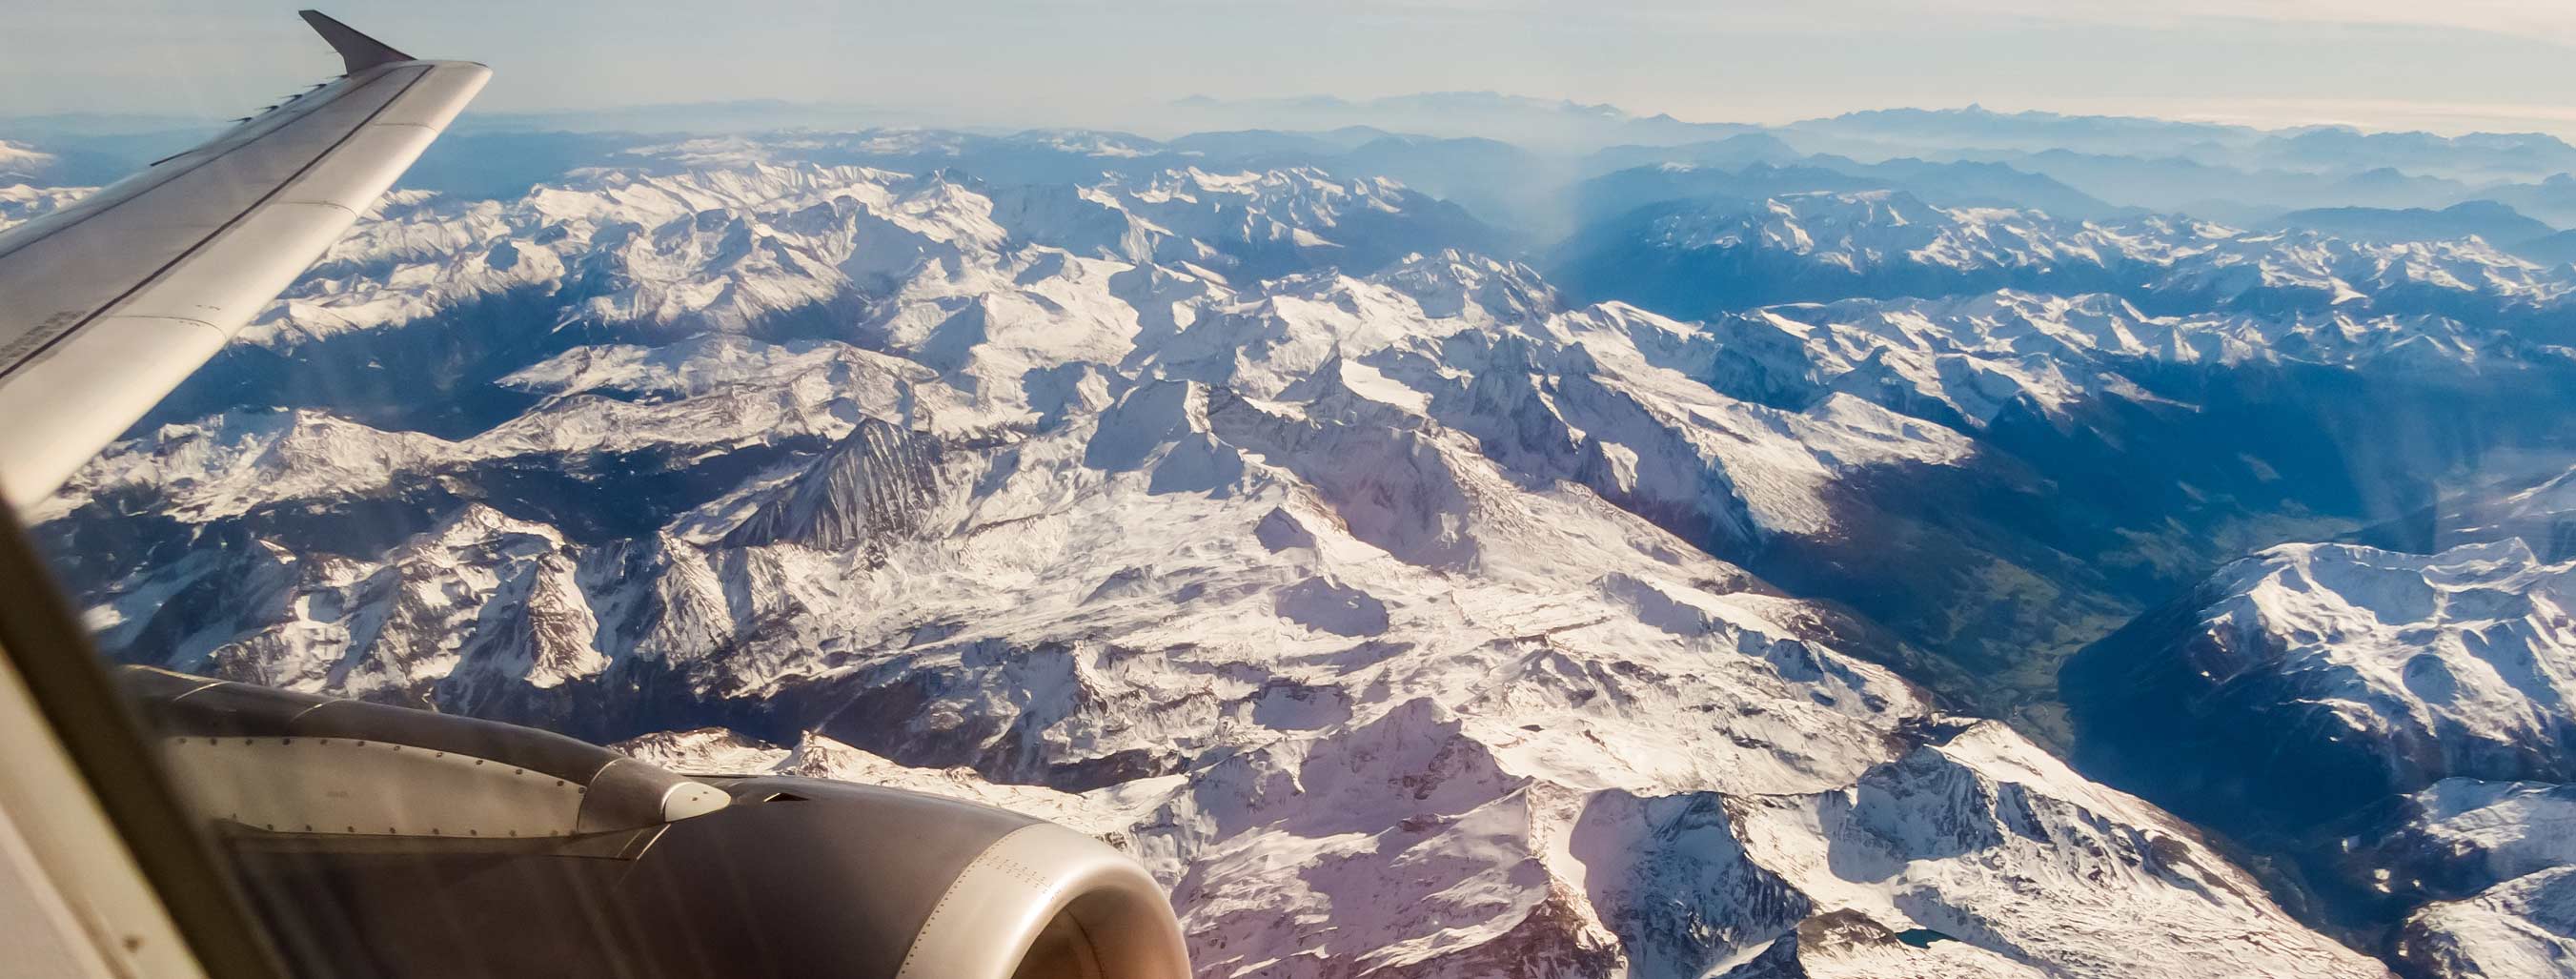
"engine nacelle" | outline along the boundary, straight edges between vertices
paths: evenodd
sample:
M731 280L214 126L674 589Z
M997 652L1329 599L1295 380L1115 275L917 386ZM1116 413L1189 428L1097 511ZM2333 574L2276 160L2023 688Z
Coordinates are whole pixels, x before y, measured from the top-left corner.
M754 778L726 783L738 804L699 820L714 838L729 819L761 824L744 832L795 834L809 842L790 852L832 852L847 857L849 878L893 885L867 888L866 913L888 936L909 936L901 963L887 975L908 979L987 977L1037 979L1185 979L1190 974L1178 924L1160 886L1134 860L1095 839L1048 822L983 806L878 787L795 778ZM731 860L732 843L711 847L704 860ZM685 844L664 861L698 858Z
M900 790L804 778L681 776L573 739L511 725L141 670L128 678L168 737L173 781L204 817L297 971L328 975L433 976L649 977L816 976L916 979L1185 979L1190 973L1179 927L1162 889L1138 863L1103 842L1039 819L972 803Z

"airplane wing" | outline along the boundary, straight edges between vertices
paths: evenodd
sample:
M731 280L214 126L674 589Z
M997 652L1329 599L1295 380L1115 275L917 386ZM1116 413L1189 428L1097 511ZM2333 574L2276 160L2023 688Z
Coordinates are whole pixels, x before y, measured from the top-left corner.
M480 63L417 60L315 11L301 14L343 57L347 74L284 102L214 138L62 209L0 234L0 498L20 509L40 500L206 361L371 207L486 83L491 71Z

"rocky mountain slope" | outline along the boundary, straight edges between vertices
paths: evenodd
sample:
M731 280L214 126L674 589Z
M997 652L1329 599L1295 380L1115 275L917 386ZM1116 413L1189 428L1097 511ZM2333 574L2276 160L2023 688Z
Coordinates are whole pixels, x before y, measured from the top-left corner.
M2576 893L2563 884L2576 855L2563 844L2576 726L2567 701L2576 677L2576 563L2538 558L2521 532L2555 533L2547 501L2563 476L2466 511L2511 518L2454 531L2481 538L2426 557L2352 545L2286 545L2248 559L2079 655L2063 674L2089 770L2295 862L2316 882L2330 914L2386 950L2409 976L2560 976L2576 958Z
M1712 384L1690 326L1625 304L1574 304L1522 264L1406 243L1474 230L1402 187L1305 171L1165 171L1067 187L803 162L673 158L576 174L508 202L399 196L344 243L232 349L31 518L116 655L290 687L541 724L691 769L778 770L900 781L1037 809L1123 842L1171 885L1205 976L2382 976L2384 966L2303 926L2187 823L2072 772L2007 725L1952 716L1898 670L1929 669L1926 650L1835 605L1793 596L1721 554L1769 555L1785 541L1867 542L1909 478L1995 466L1965 417L1931 420L1838 387L1758 398Z

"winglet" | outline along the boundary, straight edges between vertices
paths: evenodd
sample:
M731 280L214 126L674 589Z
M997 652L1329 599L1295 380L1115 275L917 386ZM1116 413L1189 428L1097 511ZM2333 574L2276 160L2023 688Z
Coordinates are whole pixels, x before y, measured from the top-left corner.
M320 34L343 57L347 73L352 75L382 65L416 59L315 10L299 10L300 16Z

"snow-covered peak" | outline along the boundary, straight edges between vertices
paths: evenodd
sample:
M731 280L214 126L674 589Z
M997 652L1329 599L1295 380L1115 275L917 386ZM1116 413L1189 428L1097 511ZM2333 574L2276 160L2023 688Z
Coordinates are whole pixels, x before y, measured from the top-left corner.
M2557 749L2563 732L2576 728L2576 627L2567 610L2576 605L2576 564L2542 564L2521 540L2457 546L2436 556L2412 555L2351 545L2285 545L2237 565L2213 579L2223 597L2209 605L2202 626L2212 642L2195 648L2192 664L2218 684L2245 674L2284 684L2317 706L2343 736L2383 746L2397 772L2417 780L2455 775L2497 778L2575 775Z
M2345 313L2148 315L2126 300L2104 293L2061 295L2005 290L1934 299L1861 299L1773 306L1718 318L1699 331L1648 341L1673 363L1733 393L1771 403L1804 405L1838 392L1971 431L1985 428L2010 406L2053 419L2107 395L2154 401L2130 377L2161 365L2230 366L2289 363L2391 370L2412 376L2468 375L2516 362L2511 338L2438 316L2358 317Z
M1787 961L1820 975L1986 972L2077 977L2374 976L2378 967L2291 921L2246 875L2168 816L2080 777L2003 725L1952 719L1888 666L1916 652L1832 605L1792 598L1717 554L1872 538L1879 517L1843 491L1884 473L1958 472L1981 452L1971 435L1838 389L1792 405L1722 391L1698 368L1700 326L1624 304L1570 302L1531 267L1488 256L1459 211L1388 182L1303 170L1159 170L1071 187L723 155L778 146L763 140L672 148L648 164L580 172L509 202L406 197L371 219L209 374L289 407L237 406L152 428L85 472L45 515L70 534L94 521L152 544L84 566L89 621L119 654L292 687L550 725L688 770L769 771L881 781L1034 809L1122 842L1173 888L1202 970L1222 976L1714 975ZM1894 314L1876 336L2001 359L2021 340L2126 347L2134 308L2011 294L1959 305L1951 340ZM1781 316L1772 333L1866 360L1865 342ZM281 359L351 384L259 385Z
M0 139L0 184L25 184L39 181L59 162L57 157L24 143Z
M381 492L403 472L425 467L455 447L443 440L416 433L384 431L310 409L266 412L236 411L192 423L166 425L141 438L115 444L83 470L68 498L57 497L56 504L88 496L141 492L165 513L199 520L237 515L284 500Z
M0 231L52 212L85 196L92 188L41 187L20 183L8 183L6 176L0 176Z
M2060 219L2032 210L1933 206L1900 191L1818 192L1759 199L1669 202L1595 225L1569 243L1556 258L1557 268L1589 298L1623 298L1681 315L1713 315L1781 301L1900 296L1943 297L2013 288L2063 294L2110 292L2165 311L2449 316L2521 319L2553 315L2571 301L2576 275L2507 255L2480 241L2363 242L2308 232L2250 232L2165 217L2103 222Z

